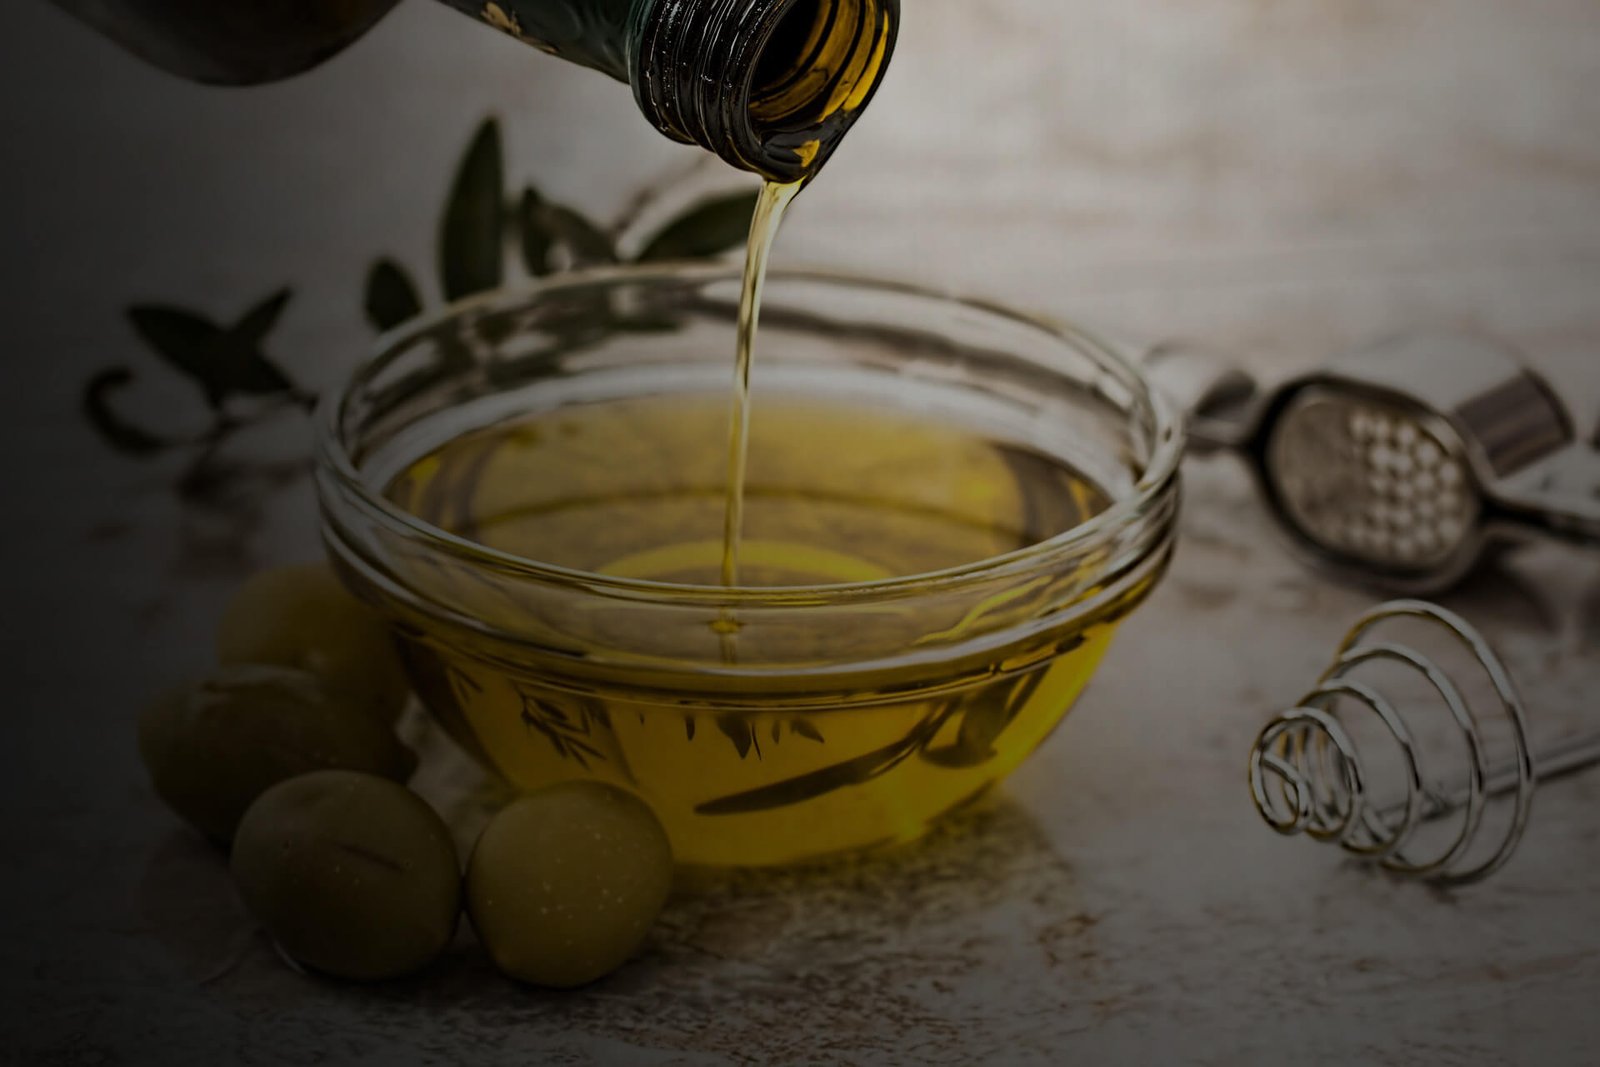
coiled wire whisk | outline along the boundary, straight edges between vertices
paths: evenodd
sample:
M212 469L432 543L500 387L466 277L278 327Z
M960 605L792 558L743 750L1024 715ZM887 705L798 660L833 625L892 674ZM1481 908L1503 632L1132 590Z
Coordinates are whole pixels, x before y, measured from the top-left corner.
M1461 886L1487 878L1508 863L1524 836L1539 781L1567 774L1600 761L1600 735L1537 754L1531 748L1526 711L1503 661L1478 631L1458 615L1431 603L1404 599L1382 605L1363 616L1344 639L1332 663L1299 706L1275 718L1259 735L1249 757L1249 783L1256 807L1272 828L1283 835L1307 834L1396 873L1445 886ZM1447 791L1429 787L1421 746L1400 710L1373 686L1352 675L1361 667L1377 662L1397 663L1420 674L1439 696L1467 744L1467 781ZM1454 681L1435 662L1408 645L1368 639L1371 631L1385 621L1410 618L1431 624L1463 646L1482 667L1498 701L1512 752L1506 760L1490 762L1482 720ZM1368 768L1337 710L1342 701L1351 701L1376 715L1397 745L1406 780L1405 800L1380 807L1372 803ZM1420 858L1408 851L1420 826L1448 816L1457 817L1457 833L1432 855ZM1508 796L1513 808L1492 850L1481 839L1490 798Z

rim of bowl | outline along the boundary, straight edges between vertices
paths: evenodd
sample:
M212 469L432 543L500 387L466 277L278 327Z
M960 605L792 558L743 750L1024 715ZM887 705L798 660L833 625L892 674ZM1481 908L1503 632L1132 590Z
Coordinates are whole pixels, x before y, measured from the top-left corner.
M982 297L943 292L924 285L827 268L803 267L771 270L767 279L860 287L957 306L1039 330L1080 351L1115 372L1153 416L1153 447L1134 489L1085 522L1032 545L954 567L865 582L767 587L700 585L622 578L545 563L493 548L438 527L401 508L363 479L341 437L341 423L352 392L376 366L411 342L456 318L529 304L564 289L664 280L739 281L740 271L736 265L685 261L588 268L464 298L379 336L368 356L318 403L315 456L321 473L332 475L340 489L377 518L425 538L434 548L516 578L587 589L625 598L675 604L698 603L750 606L827 605L857 601L928 595L1030 569L1053 557L1069 555L1145 518L1174 489L1183 450L1183 421L1177 409L1134 362L1094 334L1065 320L1027 312ZM323 527L335 525L324 508Z

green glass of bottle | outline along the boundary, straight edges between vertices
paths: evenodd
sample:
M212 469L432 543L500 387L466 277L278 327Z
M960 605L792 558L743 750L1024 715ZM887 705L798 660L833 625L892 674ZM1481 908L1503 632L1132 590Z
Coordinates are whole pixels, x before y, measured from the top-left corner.
M645 119L670 138L702 146L734 166L784 184L807 179L817 172L871 99L891 58L899 17L899 0L440 0L533 46L629 83ZM53 0L152 63L192 80L216 84L249 84L288 77L317 65L357 39L391 9L395 0Z

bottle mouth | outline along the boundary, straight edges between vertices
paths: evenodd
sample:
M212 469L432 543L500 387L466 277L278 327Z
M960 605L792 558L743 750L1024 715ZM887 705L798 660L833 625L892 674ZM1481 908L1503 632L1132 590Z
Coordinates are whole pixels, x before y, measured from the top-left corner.
M898 0L661 0L644 28L635 60L635 87L640 106L657 127L675 139L701 145L734 166L782 183L808 180L816 174L873 97L891 57L898 26Z

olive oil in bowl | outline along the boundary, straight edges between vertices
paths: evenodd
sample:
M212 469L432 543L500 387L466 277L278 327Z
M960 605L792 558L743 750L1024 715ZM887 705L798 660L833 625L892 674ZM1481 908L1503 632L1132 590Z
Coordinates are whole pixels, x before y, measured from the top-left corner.
M1113 629L1109 618L1028 635L999 649L981 674L935 661L919 669L866 670L823 703L792 699L805 667L784 674L771 685L753 678L736 698L712 690L641 699L625 674L582 683L496 669L450 641L412 641L409 658L424 676L447 678L430 702L473 736L500 774L524 787L587 774L645 791L683 856L709 862L779 860L838 848L843 827L854 845L907 838L1014 766L1055 723L1096 666ZM766 397L752 423L740 554L745 587L808 587L875 582L958 567L1028 547L1090 519L1109 503L1105 492L1070 467L937 422L816 398ZM723 564L725 395L691 394L583 405L503 424L450 441L416 461L388 487L394 502L433 525L506 554L603 576L685 585L716 586ZM824 669L848 658L849 632L813 633L806 628L740 632L735 608L727 628L712 622L682 635L690 662L804 660ZM652 637L611 632L610 643L647 648ZM903 620L908 642L922 636L913 604Z
M1119 623L1159 578L1169 553L1176 496L1176 427L1130 366L1086 337L902 287L807 275L776 275L769 286L748 431L737 587L723 586L729 468L727 356L737 322L738 278L720 269L657 268L572 279L423 327L362 372L327 426L322 484L329 547L353 586L394 619L418 694L453 734L485 764L522 789L578 777L614 782L640 795L660 817L683 863L775 864L910 838L1014 769L1058 723L1094 671Z

